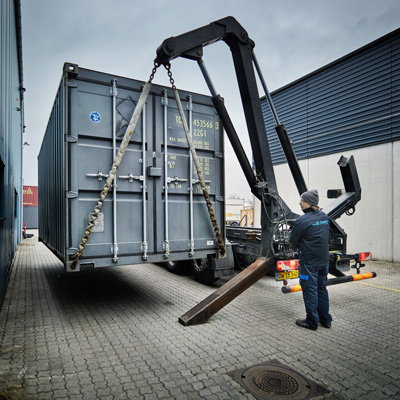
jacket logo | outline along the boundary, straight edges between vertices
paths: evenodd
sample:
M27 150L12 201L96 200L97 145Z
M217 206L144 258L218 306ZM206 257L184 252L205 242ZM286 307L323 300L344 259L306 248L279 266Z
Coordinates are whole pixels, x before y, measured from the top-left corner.
M323 221L318 221L311 225L313 226L326 225L330 222L327 220Z

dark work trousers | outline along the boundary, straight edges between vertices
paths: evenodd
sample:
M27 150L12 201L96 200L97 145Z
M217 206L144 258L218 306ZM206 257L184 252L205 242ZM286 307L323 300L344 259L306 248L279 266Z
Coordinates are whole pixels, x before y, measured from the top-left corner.
M300 283L302 290L307 315L306 318L311 327L318 327L319 322L326 325L331 324L332 318L329 312L329 301L328 292L326 288L328 269L329 271L329 265L323 266L313 266L300 261L299 267Z

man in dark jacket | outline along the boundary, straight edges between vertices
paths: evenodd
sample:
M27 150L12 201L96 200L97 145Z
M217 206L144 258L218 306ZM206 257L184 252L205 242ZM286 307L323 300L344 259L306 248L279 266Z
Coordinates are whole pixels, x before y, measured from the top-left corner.
M291 232L290 238L290 242L293 249L298 251L299 259L299 274L306 311L306 320L296 320L296 325L307 329L318 330L318 323L327 328L331 327L332 318L329 312L329 299L326 287L329 264L329 221L328 217L318 206L319 197L317 190L309 190L301 195L299 204L304 214L299 217Z

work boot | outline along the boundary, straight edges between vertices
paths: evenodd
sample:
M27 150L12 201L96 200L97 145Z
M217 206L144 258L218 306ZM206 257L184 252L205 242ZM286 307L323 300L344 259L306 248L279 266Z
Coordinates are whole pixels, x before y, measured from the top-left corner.
M331 328L331 323L325 324L326 323L321 323L320 321L320 325L325 328Z
M307 320L296 320L296 325L300 327L305 328L307 329L316 331L318 328L319 327L314 327L309 324Z

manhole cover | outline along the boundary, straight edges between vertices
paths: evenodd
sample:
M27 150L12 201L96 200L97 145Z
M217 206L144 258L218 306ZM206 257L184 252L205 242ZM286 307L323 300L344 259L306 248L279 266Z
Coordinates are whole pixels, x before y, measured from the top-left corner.
M276 368L271 370L266 368L261 370L257 368L254 372L250 372L250 379L252 379L255 386L265 392L269 392L279 394L289 395L298 392L300 388L297 378L297 380L288 374L277 370ZM309 388L305 381L305 386L306 392L309 392ZM247 370L245 374L249 373Z
M327 392L324 388L307 379L295 371L285 366L276 360L267 363L261 364L231 372L228 374L259 400L305 400Z

